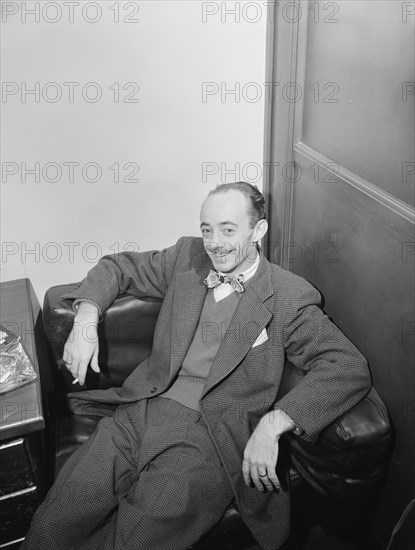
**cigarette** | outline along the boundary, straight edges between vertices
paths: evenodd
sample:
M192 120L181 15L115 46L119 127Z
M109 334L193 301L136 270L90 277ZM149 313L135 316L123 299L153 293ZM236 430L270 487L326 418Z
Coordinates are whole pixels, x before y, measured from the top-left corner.
M79 383L79 378L75 378L72 382L72 386L73 385L77 383Z

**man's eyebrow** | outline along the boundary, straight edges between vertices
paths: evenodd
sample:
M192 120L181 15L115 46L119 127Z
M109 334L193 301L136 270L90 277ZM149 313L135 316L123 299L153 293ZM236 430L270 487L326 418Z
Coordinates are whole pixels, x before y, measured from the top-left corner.
M220 222L219 226L220 225L222 226L227 225L231 225L235 227L239 227L238 226L236 223L230 221L223 221L225 222ZM210 228L210 224L206 222L201 222L200 227L205 226L209 226Z

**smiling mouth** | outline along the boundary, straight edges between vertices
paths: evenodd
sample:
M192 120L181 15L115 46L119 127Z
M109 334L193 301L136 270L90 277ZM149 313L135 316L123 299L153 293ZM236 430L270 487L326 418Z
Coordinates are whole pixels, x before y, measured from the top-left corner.
M215 252L206 248L206 250L211 257L217 259L223 259L227 257L233 253L235 251L229 250L223 251L223 249L219 249L219 246L217 252Z
M212 253L211 255L213 258L218 260L226 258L229 255L227 254L218 254Z

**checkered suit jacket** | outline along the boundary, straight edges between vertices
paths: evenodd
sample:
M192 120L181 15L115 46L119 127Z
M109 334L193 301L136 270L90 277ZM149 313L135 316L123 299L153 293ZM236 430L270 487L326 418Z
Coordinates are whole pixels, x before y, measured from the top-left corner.
M270 263L262 256L257 270L243 294L210 370L201 399L201 411L229 478L242 517L260 544L267 550L275 549L287 538L289 529L289 491L260 493L244 484L241 468L244 448L259 419L272 408L282 408L303 431L301 437L314 441L323 429L358 402L370 389L370 380L366 362L360 353L320 309L320 296L317 290L303 279ZM121 388L76 393L80 399L114 403L131 402L163 393L177 374L185 357L198 323L207 290L204 280L212 266L201 238L183 237L173 246L164 250L137 253L127 252L102 258L77 288L62 298L71 301L82 298L94 301L103 313L121 292L141 297L163 298L163 302L155 331L152 354L135 369ZM280 399L276 398L286 358L305 372L301 383ZM260 345L251 347L265 327L269 339Z

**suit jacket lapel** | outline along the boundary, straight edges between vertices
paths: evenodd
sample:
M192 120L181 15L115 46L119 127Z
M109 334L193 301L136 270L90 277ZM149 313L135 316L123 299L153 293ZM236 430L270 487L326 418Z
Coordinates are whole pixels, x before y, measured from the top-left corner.
M232 371L244 358L263 329L268 325L273 316L271 312L264 306L264 301L275 292L271 280L271 271L269 262L262 255L257 271L242 295L232 320L229 325L210 370L209 375L206 381L202 397Z
M202 252L193 259L191 270L177 275L174 299L173 314L171 330L171 357L169 383L177 373L181 366L189 348L199 321L206 296L207 290L204 280L213 266L206 252Z

